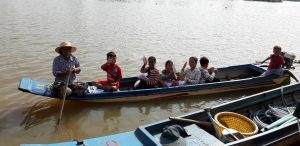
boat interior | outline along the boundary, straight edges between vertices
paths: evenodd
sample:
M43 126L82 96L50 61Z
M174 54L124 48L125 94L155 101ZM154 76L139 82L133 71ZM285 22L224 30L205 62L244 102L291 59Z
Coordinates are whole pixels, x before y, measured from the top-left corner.
M222 81L226 81L244 79L249 78L256 77L260 76L264 71L257 67L252 65L243 65L241 66L235 66L231 67L221 68L218 69L217 78L221 79L219 80ZM134 78L127 78L122 80L120 84L120 89L121 91L128 90L132 90L134 86L135 82L139 80L137 77L132 77Z
M282 142L282 136L296 136L292 133L297 133L296 120L287 120L283 123L276 125L272 128L268 128L276 121L287 117L293 113L296 105L300 100L300 83L292 86L289 88L279 88L270 92L266 92L235 101L212 108L210 112L213 117L218 113L226 111L233 112L245 116L257 125L258 131L250 135L245 135L250 132L240 122L232 121L231 117L227 117L222 121L215 118L214 119L224 126L231 129L241 132L244 138L240 139L233 138L231 141L224 141L222 132L227 131L226 129L220 130L218 126L218 132L215 132L213 126L206 126L202 124L187 121L167 120L140 127L135 131L137 136L145 143L150 145L154 143L157 145L162 145L165 143L162 138L163 129L167 126L178 125L182 126L190 134L187 136L181 136L189 146L199 145L211 145L212 143L218 145L273 145ZM180 118L212 123L206 111L201 109L201 111L179 117ZM268 110L274 113L267 114ZM273 117L267 117L271 115Z

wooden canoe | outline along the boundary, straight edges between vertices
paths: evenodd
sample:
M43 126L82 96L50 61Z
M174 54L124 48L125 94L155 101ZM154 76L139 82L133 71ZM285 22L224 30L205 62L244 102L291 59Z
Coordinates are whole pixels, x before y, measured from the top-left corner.
M290 76L284 76L280 77L275 75L264 77L259 76L266 70L251 64L245 64L247 65L242 65L219 68L218 76L221 80L221 82L205 84L189 85L181 87L159 88L145 89L133 90L134 83L139 79L136 77L124 78L120 84L120 91L114 92L106 92L95 94L85 94L84 96L76 97L69 96L65 100L78 100L82 101L103 102L127 102L142 101L154 99L165 99L177 97L218 93L233 91L250 89L261 88L273 88L277 87L281 85L285 85L290 83ZM28 78L22 78L19 85L19 90L42 96L53 97L48 87L49 82L45 82L35 81Z

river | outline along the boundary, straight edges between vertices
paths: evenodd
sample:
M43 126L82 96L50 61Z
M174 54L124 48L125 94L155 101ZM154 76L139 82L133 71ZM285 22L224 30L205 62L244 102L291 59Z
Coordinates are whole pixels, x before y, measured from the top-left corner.
M121 66L124 77L137 75L142 62L142 57L151 55L157 57L157 68L162 70L166 60L171 59L179 70L190 56L207 56L210 60L210 66L220 67L250 63L263 60L271 53L273 45L280 45L284 51L293 52L300 58L300 3L289 1L281 3L275 3L233 0L0 0L0 87L0 145L18 145L22 143L53 143L78 139L90 138L134 130L138 126L148 124L152 122L187 113L213 106L249 95L260 91L245 91L219 95L189 97L158 101L133 103L122 103L104 104L77 102L66 102L60 128L56 129L55 125L58 117L61 101L28 94L17 90L20 78L26 77L42 81L53 81L53 76L51 72L53 58L58 55L54 50L62 41L71 41L78 49L74 54L80 61L82 70L77 79L83 81L105 78L106 74L99 68L106 60L106 53L114 50L117 54L117 62ZM296 63L296 69L291 71L300 79L300 70Z

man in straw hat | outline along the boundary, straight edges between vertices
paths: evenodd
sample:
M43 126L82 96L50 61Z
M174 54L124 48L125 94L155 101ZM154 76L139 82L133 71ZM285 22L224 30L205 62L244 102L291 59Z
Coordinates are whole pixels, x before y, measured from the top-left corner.
M56 52L60 54L60 55L54 58L52 69L53 74L55 77L55 83L67 83L68 81L68 85L70 85L74 82L76 78L76 74L79 74L80 72L81 71L79 62L77 58L70 53L72 53L76 51L76 47L72 46L71 43L72 42L62 42L55 50ZM67 89L67 95L71 93L70 89Z

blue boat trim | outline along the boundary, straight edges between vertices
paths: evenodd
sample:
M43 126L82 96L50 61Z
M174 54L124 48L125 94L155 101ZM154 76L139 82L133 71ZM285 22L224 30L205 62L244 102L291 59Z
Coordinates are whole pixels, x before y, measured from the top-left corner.
M84 145L87 146L143 146L143 144L137 139L132 131L131 132L127 132L113 135L103 136L105 137L94 138L83 140ZM41 144L35 145L37 144L22 144L19 146L76 146L77 141L69 141L71 142L67 142L52 144L44 144L46 145Z

